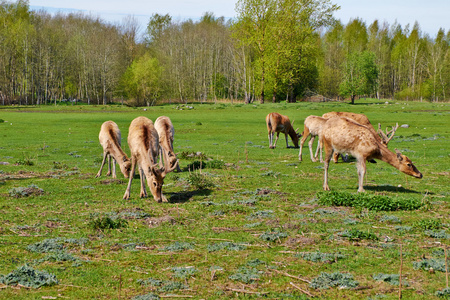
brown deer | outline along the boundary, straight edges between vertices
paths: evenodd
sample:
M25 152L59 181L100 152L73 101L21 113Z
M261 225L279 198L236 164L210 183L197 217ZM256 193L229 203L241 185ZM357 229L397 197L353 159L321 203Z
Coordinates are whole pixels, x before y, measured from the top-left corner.
M310 140L308 144L310 152L311 160L316 163L317 160L317 152L319 151L320 143L319 141L315 157L313 155L313 144L315 137L320 135L323 126L326 122L328 120L322 117L316 116L311 115L306 118L304 122L304 129L300 143L299 161L302 161L302 148L304 143L309 136L311 136ZM320 151L320 162L323 162L322 155L322 151Z
M158 132L160 148L160 167L162 167L163 157L164 159L164 163L165 169L172 169L175 164L178 172L181 172L178 161L173 149L174 133L174 127L169 117L165 116L160 116L155 120L154 126L157 132Z
M280 131L285 134L286 143L286 147L289 148L288 141L288 135L290 136L294 144L295 149L299 147L298 145L300 134L297 133L297 130L294 130L288 117L275 112L269 113L266 117L266 123L268 132L269 144L269 148L274 149L278 140ZM275 142L273 144L273 137L276 132L277 134Z
M395 134L395 133L398 128L398 123L393 127L391 131L386 130L386 135L381 129L381 123L378 124L379 128L376 132L371 123L366 115L348 112L336 112L332 111L322 115L323 118L329 119L336 116L343 117L350 119L358 123L367 127L378 138L380 142L386 145L388 144ZM335 152L333 156L334 163L338 163L338 159L339 153ZM322 149L318 144L315 157L317 157L317 152ZM347 159L343 157L343 160L346 161Z
M391 152L368 127L355 122L347 118L333 117L326 122L322 129L322 133L319 138L321 143L323 143L325 151L324 168L324 177L323 190L329 190L328 181L328 169L331 158L334 151L340 153L348 153L355 157L357 161L358 185L358 192L364 192L363 181L366 170L366 160L375 159L379 159L384 161L406 174L419 178L423 177L422 173L415 167L409 158L401 154L396 148L396 153Z
M140 183L141 187L140 196L142 198L147 196L147 192L145 186L144 178L147 178L147 184L154 199L158 202L168 202L161 192L166 174L174 170L172 169L159 168L157 161L159 150L159 139L158 134L154 127L153 123L150 119L141 116L134 119L130 124L128 138L128 143L131 153L131 159L132 163L131 168L131 172L127 188L125 193L122 199L129 199L132 180L135 173L136 165L139 165Z
M102 124L99 135L99 141L103 149L103 158L102 163L100 169L94 178L100 177L107 158L108 160L108 171L106 176L111 176L111 159L112 161L112 178L116 178L116 161L119 165L120 169L126 179L127 177L128 179L130 170L131 164L130 160L124 152L121 147L121 132L118 126L115 122L111 121L107 121Z

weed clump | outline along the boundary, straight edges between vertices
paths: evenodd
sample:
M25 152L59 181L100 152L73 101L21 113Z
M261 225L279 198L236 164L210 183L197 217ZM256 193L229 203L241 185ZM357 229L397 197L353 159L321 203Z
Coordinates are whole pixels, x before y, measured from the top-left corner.
M27 246L27 250L37 253L43 253L56 252L61 251L64 247L64 243L75 244L81 245L86 243L87 239L84 238L80 239L71 239L73 238L66 239L58 238L55 238L51 239L46 239L40 242L30 245Z
M179 251L190 250L194 249L194 244L186 242L178 242L178 241L174 243L166 246L160 250L167 251L175 251L173 252Z
M9 190L9 195L12 197L18 198L31 196L32 195L40 195L44 193L44 190L33 184L26 187L23 187L13 188Z
M58 284L58 279L57 281L56 276L45 271L39 271L32 268L26 265L20 267L8 274L0 276L0 283L8 285L20 285L31 288L39 288L43 286L50 286Z
M443 258L442 260L438 259L422 259L421 261L417 262L413 262L413 268L416 270L421 269L426 271L430 271L431 270L445 272L445 261Z
M380 218L381 223L382 222L385 222L391 224L397 224L402 223L401 219L396 216L385 215Z
M274 217L273 212L272 210L266 210L262 211L257 211L253 213L249 216L246 218L250 220L255 219L272 218Z
M441 291L437 291L436 294L437 297L446 299L450 299L450 288L445 288Z
M331 253L322 253L319 251L316 252L302 253L296 255L296 256L308 261L316 262L331 263L337 261L337 260L345 258L345 256L341 254L335 253L337 254Z
M289 235L288 234L284 232L274 231L267 231L259 236L259 238L265 241L274 242L280 240L281 238L285 238Z
M191 172L193 173L190 173L187 179L187 182L192 186L199 190L202 190L212 188L215 186L214 184L207 175L201 173L195 172Z
M344 206L360 208L366 208L375 211L385 211L408 210L415 210L421 207L422 203L418 200L414 199L393 198L386 196L362 193L354 194L346 192L333 191L329 192L321 191L316 194L319 204L331 206Z
M229 279L242 282L248 284L254 283L255 281L259 280L261 271L259 271L255 268L240 267L237 272L233 275L229 276Z
M441 229L443 225L440 219L425 219L417 221L414 223L414 227L419 228L425 230L434 230Z
M231 242L221 242L223 243L218 243L212 244L207 246L208 252L213 252L222 250L237 251L245 250L247 248L245 245L233 243Z
M445 230L437 231L432 230L428 230L424 232L426 233L425 234L430 237L438 239L450 239L450 234L448 234Z
M374 273L373 278L373 279L377 281L381 281L389 283L392 285L399 286L399 278L400 278L399 274L386 274L380 273L376 275ZM402 286L409 286L409 283L404 280L402 280Z
M347 238L350 240L356 241L359 240L379 240L379 239L375 234L368 232L361 231L357 229L353 229L349 230L346 230L338 234L339 235Z
M327 289L331 287L348 288L352 288L356 287L360 284L352 278L354 277L350 274L344 274L339 272L329 273L322 272L319 276L313 279L310 284L310 287L316 289Z
M158 291L161 292L171 292L177 290L182 290L187 289L190 287L189 286L179 282L171 281L161 280L150 278L149 278L145 280L137 280L137 282L144 286L149 286L158 287Z
M175 267L171 269L174 274L173 275L174 277L182 279L186 279L198 272L198 271L196 268L192 267Z
M160 298L159 296L153 293L149 293L144 295L139 295L132 298L132 300L159 300Z

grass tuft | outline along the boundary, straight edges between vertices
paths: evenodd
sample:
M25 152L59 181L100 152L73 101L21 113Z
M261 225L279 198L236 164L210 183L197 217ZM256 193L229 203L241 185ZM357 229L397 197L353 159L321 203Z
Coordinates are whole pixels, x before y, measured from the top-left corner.
M58 284L58 279L57 281L56 276L45 271L34 270L31 266L25 265L20 267L8 274L0 276L0 283L7 285L20 285L31 288L39 288L43 286L50 286Z
M338 272L328 273L322 272L319 276L313 279L310 284L310 287L316 289L326 289L337 286L342 289L343 288L353 288L358 286L360 284L354 280L352 275Z

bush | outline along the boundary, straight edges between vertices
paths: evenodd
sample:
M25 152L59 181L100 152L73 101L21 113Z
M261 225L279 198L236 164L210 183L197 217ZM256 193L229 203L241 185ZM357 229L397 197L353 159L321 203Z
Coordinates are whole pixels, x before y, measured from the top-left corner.
M333 191L329 192L321 191L316 194L319 204L331 206L346 206L360 208L366 208L375 211L385 211L408 210L414 210L419 208L423 205L419 200L411 199L396 198L394 199L388 196L376 195L365 193L359 193L355 194L344 192Z
M119 218L115 219L115 220L107 216L103 217L100 217L95 219L90 222L90 227L94 229L95 230L116 229L129 226L128 225L128 221L124 219Z
M440 219L425 219L417 221L414 223L414 227L419 228L425 230L436 230L442 228L442 223Z
M213 182L211 181L209 177L204 174L196 172L191 172L193 173L190 173L187 179L188 183L192 186L199 190L202 190L214 187L215 186Z
M353 229L349 230L346 230L338 234L341 235L339 236L346 237L350 240L364 240L362 239L369 240L377 240L379 239L375 234L368 232L361 231L357 229Z

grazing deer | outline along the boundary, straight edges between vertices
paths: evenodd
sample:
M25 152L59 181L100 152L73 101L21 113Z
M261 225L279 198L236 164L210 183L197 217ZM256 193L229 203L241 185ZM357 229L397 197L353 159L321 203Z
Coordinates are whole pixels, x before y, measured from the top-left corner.
M268 132L269 144L269 148L274 149L278 140L280 131L285 134L286 144L287 149L288 147L288 135L290 136L294 144L295 149L299 147L298 145L300 134L297 133L297 130L294 130L288 117L274 112L270 113L266 116L266 123ZM277 134L275 142L273 144L273 137L276 132Z
M343 117L350 119L358 123L367 127L379 140L383 144L387 145L389 141L393 138L398 127L398 123L393 127L391 131L386 130L386 135L381 129L381 123L378 124L379 128L376 132L366 115L348 112L336 112L332 111L322 115L323 118L329 119L336 116ZM334 163L337 163L339 154L335 152L333 156ZM315 156L317 157L317 152L321 147L318 145ZM347 159L342 158L345 162Z
M111 176L111 159L113 164L112 171L112 178L116 178L116 161L119 165L120 169L126 179L127 177L128 179L131 165L130 159L123 151L121 147L121 133L118 126L115 122L111 121L107 121L102 124L99 135L99 141L103 149L103 158L102 163L100 169L94 178L100 177L102 172L103 167L105 164L107 158L108 160L108 171L106 176Z
M309 136L311 136L310 140L308 144L310 152L311 160L315 163L317 160L317 152L319 151L320 141L318 144L318 148L315 157L313 155L313 148L312 148L315 137L320 135L323 126L326 122L328 120L322 117L316 116L311 115L306 118L304 122L304 129L300 143L299 161L302 161L302 148L304 143ZM322 155L322 151L320 151L320 162L323 162Z
M359 182L358 187L358 192L364 192L363 183L364 176L366 172L366 160L375 159L379 159L384 161L406 174L419 178L423 176L413 164L409 158L401 154L396 148L396 153L391 152L368 127L357 123L347 118L333 117L326 122L322 129L322 133L319 137L325 148L324 173L324 177L323 190L329 190L328 181L328 169L331 158L334 151L340 153L348 153L355 157L357 161L357 170Z
M171 169L159 168L157 161L159 150L159 139L158 134L154 127L153 122L149 119L145 117L137 117L130 123L128 138L128 143L131 153L131 159L132 163L131 168L131 172L127 188L125 193L122 199L129 199L132 180L135 173L136 165L139 165L140 182L141 186L140 197L142 198L147 196L147 192L145 187L144 178L147 178L147 184L154 198L158 202L167 202L161 191L166 173L173 171Z
M178 172L181 172L178 161L173 149L174 133L174 127L169 117L165 116L161 116L156 119L154 126L157 132L158 132L160 148L160 167L162 167L163 157L164 159L164 163L165 169L172 169L175 164Z

